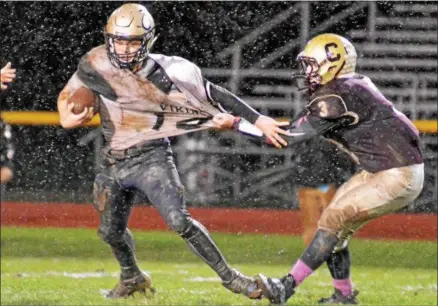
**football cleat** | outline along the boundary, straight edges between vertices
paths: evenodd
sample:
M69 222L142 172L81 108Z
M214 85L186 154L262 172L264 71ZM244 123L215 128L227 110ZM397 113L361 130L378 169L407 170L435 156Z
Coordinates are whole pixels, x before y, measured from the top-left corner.
M287 275L280 279L267 277L262 274L258 274L257 279L258 286L262 291L263 297L267 298L271 304L277 305L281 305L285 304L290 297L296 292L294 291L295 285L295 281L291 275Z
M114 288L107 293L105 297L109 299L114 299L125 298L131 296L137 292L142 293L145 297L148 289L152 295L155 293L155 289L152 286L152 282L151 278L147 273L143 272L143 273L137 275L131 278L127 279L121 279Z
M234 293L240 294L244 294L246 296L251 299L260 299L262 294L261 290L258 287L256 280L252 278L246 276L236 270L233 269L233 277L231 280L226 282L224 280L222 283L223 286Z
M346 296L342 295L341 291L335 288L335 292L331 297L327 298L322 298L317 302L320 304L345 304L343 305L352 304L358 304L356 297L359 293L356 289L350 296Z

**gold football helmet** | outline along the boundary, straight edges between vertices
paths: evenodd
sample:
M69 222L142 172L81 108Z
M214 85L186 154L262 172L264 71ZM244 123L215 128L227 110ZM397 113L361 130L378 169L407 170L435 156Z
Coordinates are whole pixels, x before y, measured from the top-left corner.
M319 35L310 40L305 47L304 51L299 54L297 58L302 67L302 74L297 76L305 78L307 87L310 91L314 91L320 86L326 84L337 77L355 72L357 54L353 45L345 38L335 34L328 33Z
M156 39L155 34L155 23L153 18L146 8L144 6L137 4L124 4L113 12L108 20L104 30L105 42L109 58L111 62L115 67L125 69L133 69L144 63L150 50L152 47ZM116 53L114 45L114 39L130 40L137 40L141 42L140 48L134 53L121 55ZM121 56L134 58L128 62L121 60Z

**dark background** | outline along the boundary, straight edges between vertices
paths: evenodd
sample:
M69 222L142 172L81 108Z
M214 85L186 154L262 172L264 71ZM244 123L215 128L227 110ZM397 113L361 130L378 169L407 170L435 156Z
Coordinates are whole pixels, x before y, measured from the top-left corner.
M17 79L7 91L1 93L1 110L56 110L56 99L59 92L73 73L81 56L92 48L103 43L103 28L109 15L124 2L0 2L0 67L10 60L17 69ZM201 67L230 67L229 59L221 61L215 55L272 17L295 3L289 2L139 2L148 7L155 20L159 37L152 52L182 56L196 63ZM15 161L15 178L8 186L7 197L40 201L60 200L78 202L89 201L94 176L92 146L78 147L77 140L92 130L84 128L67 131L59 127L47 126L34 127L26 126L13 126L17 151ZM318 140L313 140L296 149L303 153L299 159L298 173L293 174L297 184L311 186L325 182L340 183L351 175L352 165L347 159L336 160L338 151ZM299 17L277 27L270 37L256 41L253 48L244 51L242 67L248 67L254 62L298 35ZM311 28L350 4L352 2L318 2L311 4ZM347 31L366 25L366 10L346 19L332 31L347 36ZM297 54L293 53L285 56L271 65L271 68L290 68ZM390 9L391 3L377 3L380 10ZM240 94L245 94L246 88L252 85L243 83ZM224 86L220 80L212 80Z

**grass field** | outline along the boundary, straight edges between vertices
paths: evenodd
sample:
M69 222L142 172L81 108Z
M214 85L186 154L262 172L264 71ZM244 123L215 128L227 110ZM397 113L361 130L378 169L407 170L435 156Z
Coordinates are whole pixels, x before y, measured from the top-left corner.
M102 292L113 287L117 280L118 267L107 246L97 238L95 231L83 229L35 229L6 227L1 230L2 255L1 268L1 305L227 305L268 305L267 301L251 301L242 296L234 295L222 287L219 280L213 272L188 250L182 240L173 233L163 232L135 232L138 259L142 268L151 273L157 292L155 297L147 300L142 296L116 301L103 299ZM359 299L361 304L384 305L437 305L437 244L433 242L384 242L357 240L352 242L353 281L360 292ZM302 243L298 237L214 234L215 240L230 263L246 274L254 275L260 272L275 276L282 276L302 251ZM288 305L313 305L320 297L327 296L332 292L330 277L326 267L322 267L301 286L295 296L289 300Z

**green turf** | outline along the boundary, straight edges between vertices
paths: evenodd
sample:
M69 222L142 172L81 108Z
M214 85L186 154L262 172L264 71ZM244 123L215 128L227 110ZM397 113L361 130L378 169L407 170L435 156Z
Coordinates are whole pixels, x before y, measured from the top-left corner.
M155 297L147 301L141 296L121 301L105 300L99 291L112 287L116 281L116 276L96 278L75 279L60 275L52 275L56 272L66 272L70 273L104 271L117 272L117 265L113 260L54 258L16 258L6 257L2 259L1 305L207 305L240 305L244 304L267 305L266 301L257 302L249 301L245 297L232 294L219 285L219 281L208 267L200 263L169 263L140 261L141 267L151 273L157 292ZM360 300L362 304L385 305L435 305L437 296L436 287L436 271L432 269L409 269L395 268L389 269L362 266L353 268L353 279L361 293ZM323 296L331 294L330 277L325 267L304 283L288 304L295 305L312 304ZM245 273L252 275L260 272L272 275L282 275L287 267L275 265L246 265L236 265L236 267Z
M95 230L85 229L40 229L3 227L1 231L2 256L20 257L24 256L41 257L66 257L87 258L92 257L107 258L109 254L109 249L98 237ZM212 235L219 247L230 262L237 263L248 263L289 265L303 252L303 244L300 237L272 235L267 236L261 235L216 234ZM437 242L386 242L366 240L357 240L353 239L350 245L354 264L359 265L386 267L425 268L437 268ZM134 232L137 248L137 257L144 260L175 262L198 262L198 258L188 251L182 239L172 232Z
M267 301L251 301L242 296L235 295L223 288L213 271L187 250L182 240L172 233L135 232L140 266L151 273L157 292L155 297L147 300L140 296L119 301L105 300L100 292L113 286L117 279L118 267L109 250L96 236L94 230L76 229L40 229L2 228L1 235L2 250L1 273L1 305L225 305L267 305ZM360 292L359 299L361 304L384 305L436 305L437 295L437 244L433 242L382 242L357 240L352 243L353 263L353 280ZM233 235L215 234L214 238L232 265L247 274L254 275L261 272L273 276L282 276L302 250L302 243L298 237L246 235ZM289 300L288 305L308 305L332 293L331 280L326 267L322 267L299 287L297 294ZM94 273L103 273L103 277L72 278L80 273Z

